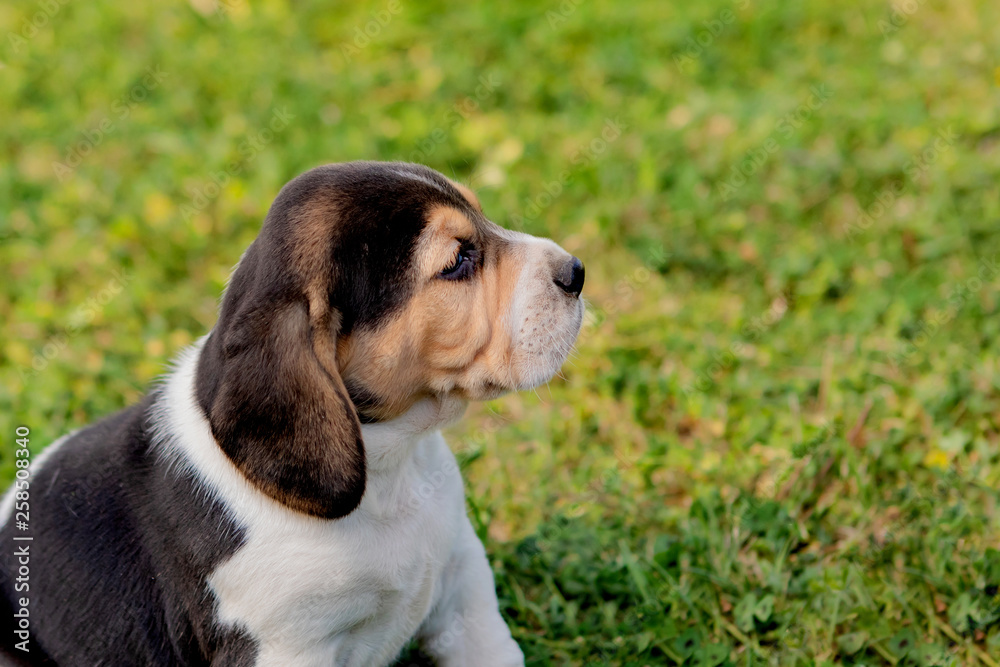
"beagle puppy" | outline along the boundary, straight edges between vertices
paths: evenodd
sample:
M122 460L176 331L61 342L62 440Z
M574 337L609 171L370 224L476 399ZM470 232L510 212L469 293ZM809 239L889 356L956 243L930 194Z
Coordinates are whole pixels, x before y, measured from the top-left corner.
M467 403L542 384L556 374L576 339L582 320L583 265L553 242L502 229L487 219L472 191L425 167L404 163L355 162L318 167L285 185L230 279L214 330L181 356L164 380L140 403L57 441L31 462L29 533L13 526L14 488L0 503L0 600L0 654L8 664L86 666L102 665L310 667L387 665L414 636L441 666L522 666L524 657L498 611L492 571L466 512L458 465L438 430L461 415Z

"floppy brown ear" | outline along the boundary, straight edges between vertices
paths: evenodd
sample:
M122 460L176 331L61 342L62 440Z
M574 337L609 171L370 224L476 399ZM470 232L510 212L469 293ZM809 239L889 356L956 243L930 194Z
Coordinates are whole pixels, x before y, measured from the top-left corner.
M203 347L199 361L196 385L197 398L209 420L214 437L228 457L257 489L298 512L329 519L345 516L358 507L365 489L365 457L358 415L341 380L336 361L336 341L341 317L325 298L307 296L307 288L283 261L281 250L259 237L245 254L227 289L218 323Z

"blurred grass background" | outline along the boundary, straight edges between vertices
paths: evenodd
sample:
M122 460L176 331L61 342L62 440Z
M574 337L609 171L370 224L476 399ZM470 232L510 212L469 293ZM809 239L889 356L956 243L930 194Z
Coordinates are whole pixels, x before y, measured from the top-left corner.
M14 428L27 424L35 452L59 435L135 401L178 351L211 328L225 280L283 182L315 164L354 159L412 159L473 185L493 221L554 239L587 262L590 315L564 374L544 388L474 408L450 436L465 468L471 512L493 559L503 611L532 665L1000 665L1000 528L997 509L1000 376L1000 6L987 0L934 4L919 0L780 3L734 0L683 3L576 0L474 4L396 0L346 4L243 0L140 3L17 0L0 5L0 319L0 427L2 479L11 479Z

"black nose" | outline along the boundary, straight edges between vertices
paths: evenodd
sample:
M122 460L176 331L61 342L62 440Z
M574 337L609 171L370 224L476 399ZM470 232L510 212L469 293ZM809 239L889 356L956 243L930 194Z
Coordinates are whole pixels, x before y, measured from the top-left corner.
M554 278L554 282L564 291L574 297L578 297L581 293L585 277L585 270L581 261L576 257L571 257L557 272Z

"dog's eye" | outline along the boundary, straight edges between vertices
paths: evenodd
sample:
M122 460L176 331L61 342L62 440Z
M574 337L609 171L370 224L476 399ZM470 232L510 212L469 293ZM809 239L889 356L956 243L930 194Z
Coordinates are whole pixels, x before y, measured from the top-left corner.
M445 279L454 280L463 279L473 274L478 257L478 251L472 247L462 246L451 264L440 272L440 277Z

